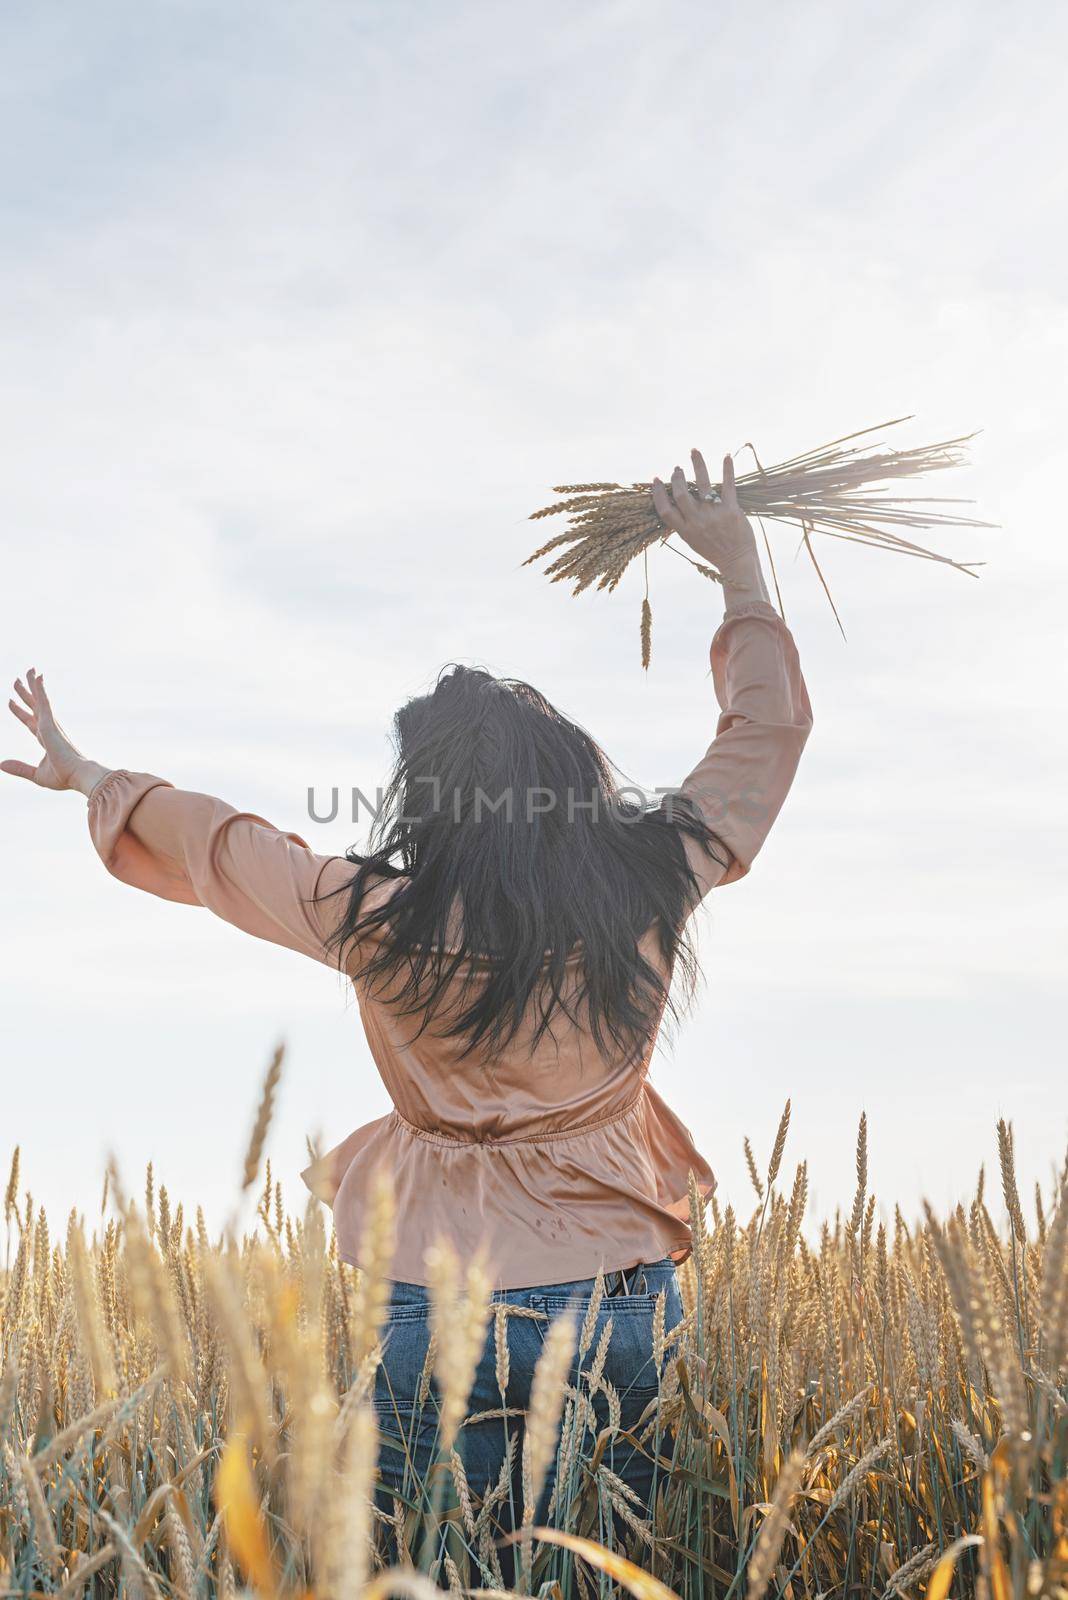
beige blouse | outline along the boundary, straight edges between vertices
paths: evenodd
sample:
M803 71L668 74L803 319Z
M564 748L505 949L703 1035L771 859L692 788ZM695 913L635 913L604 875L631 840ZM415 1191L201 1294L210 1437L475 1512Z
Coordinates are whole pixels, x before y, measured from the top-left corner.
M357 980L355 988L370 1050L395 1108L389 1115L359 1128L302 1174L311 1191L333 1207L339 1253L355 1264L372 1176L383 1165L394 1183L400 1227L393 1271L396 1278L425 1284L425 1251L444 1234L466 1258L482 1246L503 1289L564 1282L689 1252L688 1181L691 1170L706 1197L713 1183L709 1166L647 1078L649 1052L639 1069L605 1062L587 1034L561 1016L533 1052L523 1033L497 1058L458 1060L460 1044L428 1031L414 1041L415 1019L400 1017ZM316 855L300 837L207 795L179 790L160 777L117 769L103 778L89 796L89 826L95 847L113 876L171 901L202 906L247 932L328 964L326 944L345 897L315 903L313 895L347 883L356 869L342 857ZM726 873L688 843L704 891L745 875L785 799L811 726L811 710L792 635L771 606L758 601L728 615L711 642L711 666L720 713L714 742L679 788L694 797L731 857ZM394 892L400 880L387 880L369 891L365 908ZM348 958L352 968L366 958L366 947ZM651 930L646 939L650 959L658 959Z

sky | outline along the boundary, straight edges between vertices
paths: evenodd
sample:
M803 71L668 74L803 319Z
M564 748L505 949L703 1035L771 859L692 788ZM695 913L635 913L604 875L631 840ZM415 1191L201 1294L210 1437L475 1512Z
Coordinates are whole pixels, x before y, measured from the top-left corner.
M559 481L665 476L695 443L712 459L751 440L766 462L908 412L900 443L916 445L979 429L971 467L940 484L1000 527L943 537L946 554L986 562L980 577L826 540L819 551L848 639L844 641L790 530L771 531L788 622L801 652L816 722L793 793L749 877L713 895L699 927L706 979L693 1014L652 1072L717 1172L722 1202L749 1209L742 1137L765 1162L785 1099L794 1107L785 1165L807 1158L814 1218L851 1202L857 1121L869 1117L871 1181L884 1212L967 1199L981 1163L996 1164L996 1119L1012 1119L1025 1193L1048 1183L1068 1140L1062 1005L1066 942L1063 450L1066 389L1064 12L1040 7L1013 22L995 5L572 0L504 7L479 0L61 4L19 0L3 8L0 283L1 671L43 670L61 720L89 757L215 793L336 853L366 838L364 824L311 822L306 792L384 780L393 710L453 659L528 679L596 735L625 775L648 786L678 782L711 740L716 712L706 665L719 596L677 560L651 564L655 656L648 676L638 665L638 571L612 596L570 597L521 563L544 534L525 519ZM261 1075L277 1038L289 1048L270 1154L291 1203L301 1205L306 1136L331 1144L388 1108L345 988L329 970L112 881L89 846L83 799L2 780L0 1162L20 1142L24 1185L60 1219L73 1205L95 1216L108 1151L135 1190L147 1158L172 1195L220 1220L232 1207ZM29 758L29 737L11 722L2 754Z

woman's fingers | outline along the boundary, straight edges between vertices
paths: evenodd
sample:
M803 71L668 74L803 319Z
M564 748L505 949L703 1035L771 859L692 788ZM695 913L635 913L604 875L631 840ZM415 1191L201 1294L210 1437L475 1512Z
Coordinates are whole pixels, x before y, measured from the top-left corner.
M46 753L37 765L15 759L0 761L0 771L50 789L61 789L69 785L69 769L78 758L77 753L55 721L43 678L34 667L25 674L25 682L20 678L15 681L14 688L18 699L9 699L9 708L16 719L29 729Z
M723 458L722 503L730 509L736 509L738 504L736 490L734 465L732 456L728 454Z
M673 502L661 480L657 477L653 482L651 494L654 506L662 522L667 526L677 531L679 526L679 519Z
M20 760L6 760L0 763L0 770L10 775L34 782L37 768Z
M34 681L33 685L39 720L46 726L55 726L55 717L45 685L43 675L34 672Z
M51 707L45 690L43 677L37 673L36 668L30 668L26 675L26 684L20 679L15 680L14 688L19 696L31 710L38 713L43 709L51 716Z
M15 682L14 688L32 714L32 720L24 716L19 716L44 744L43 735L51 732L57 728L53 710L45 686L43 676L34 668L30 668L26 675L26 685L19 678ZM14 702L9 702L13 712L19 714Z
M722 510L738 511L733 458L728 454L724 458L720 505L708 505L694 499L680 466L676 466L671 476L670 492L659 478L653 481L652 497L657 512L663 522L676 531L685 534L700 534L707 524L706 512ZM702 452L694 448L691 453L698 496L709 496L715 490Z
M689 512L693 503L682 476L680 468L676 468L672 475L670 492L660 479L655 480L653 492L654 504L662 521L671 529L684 535L692 528L692 517Z
M48 706L47 696L44 691L43 679L37 672L35 668L30 668L27 674L27 685L32 696L32 704L39 713Z
M21 722L33 732L35 732L35 720L33 716L21 707L15 700L9 700L8 705L13 715Z
M698 491L702 495L711 493L712 485L706 463L701 452L695 448L690 451L694 467L695 479Z
M681 466L677 465L673 470L671 482L672 496L678 517L684 529L690 527L693 522L694 504Z

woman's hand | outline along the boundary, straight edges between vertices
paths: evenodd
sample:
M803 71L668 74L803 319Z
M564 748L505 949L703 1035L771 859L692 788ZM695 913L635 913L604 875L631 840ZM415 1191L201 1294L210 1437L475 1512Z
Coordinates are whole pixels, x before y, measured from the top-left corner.
M723 460L722 495L715 497L708 470L701 453L695 449L691 453L697 490L696 496L688 487L681 466L676 466L672 474L670 494L659 477L653 480L652 499L660 519L721 574L726 586L750 588L761 571L754 532L737 501L733 460L729 454Z
M41 676L32 667L27 674L26 685L18 678L13 686L23 705L10 699L9 708L14 716L30 730L44 751L44 756L36 766L17 760L0 761L0 770L35 783L42 788L56 790L75 789L85 794L110 770L87 759L80 753L57 723Z

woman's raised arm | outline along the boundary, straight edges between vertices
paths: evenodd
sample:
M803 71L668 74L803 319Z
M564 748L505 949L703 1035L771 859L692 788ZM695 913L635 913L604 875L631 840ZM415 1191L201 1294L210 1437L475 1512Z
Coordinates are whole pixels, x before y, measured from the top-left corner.
M769 601L754 534L736 499L732 458L724 458L722 498L715 498L701 452L693 451L697 498L688 490L681 467L673 472L670 497L665 485L655 479L653 497L660 517L722 574L726 614L712 641L710 653L713 683L720 709L714 740L677 791L691 798L727 853L726 863L717 862L689 837L685 845L703 895L716 886L736 881L748 872L787 796L812 725L812 711L793 636Z
M327 963L335 961L326 944L343 913L345 897L315 898L346 885L356 871L344 857L316 855L298 835L279 830L259 816L239 810L212 796L178 789L161 777L105 767L82 756L57 723L42 678L33 670L14 686L21 702L9 701L11 711L36 737L45 754L37 767L14 759L0 763L1 770L49 789L73 789L88 796L88 823L94 846L110 873L122 881L165 899L205 907L243 931Z

